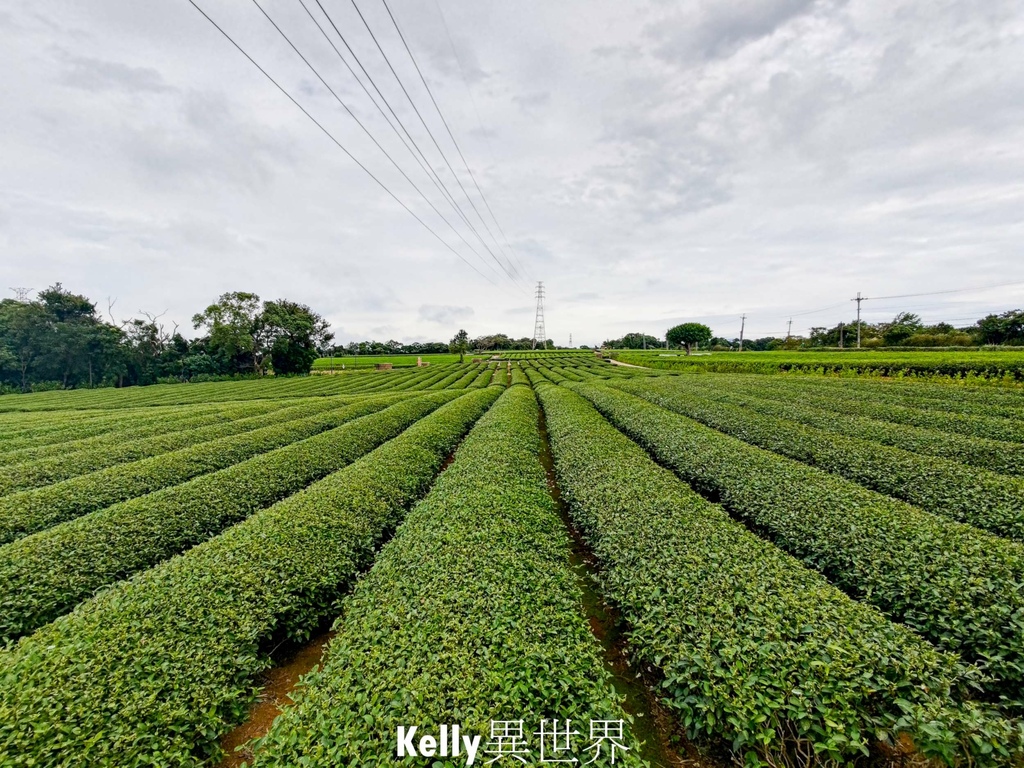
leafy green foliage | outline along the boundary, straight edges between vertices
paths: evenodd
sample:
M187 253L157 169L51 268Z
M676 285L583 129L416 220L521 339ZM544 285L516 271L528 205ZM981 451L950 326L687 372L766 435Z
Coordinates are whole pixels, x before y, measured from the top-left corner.
M686 481L771 538L775 544L825 574L835 585L910 627L939 646L981 665L994 679L986 685L991 692L1019 700L1024 673L1024 546L922 511L822 471L763 450L623 392L604 387L584 386L578 390L617 426L639 442Z
M529 381L527 378L522 365L517 363L512 365L511 372L511 385L529 385Z
M0 642L15 638L55 618L101 587L135 573L200 542L355 460L453 397L456 393L437 393L422 398L410 399L388 408L389 400L375 399L348 406L331 416L342 426L242 462L228 468L164 490L141 496L40 532L0 548Z
M283 299L265 302L262 314L262 321L266 325L272 366L276 375L283 375L309 372L322 347L330 342L333 337L327 321L307 306Z
M460 329L452 339L448 346L450 352L459 354L459 363L463 362L465 353L469 350L469 339L468 334L464 329Z
M978 332L983 343L989 344L1018 343L1024 342L1024 310L1016 309L997 314L988 315L977 322Z
M618 339L605 340L601 346L610 349L656 349L664 347L664 341L653 336L639 332L631 332Z
M666 333L666 339L671 345L684 345L688 356L693 346L708 343L712 337L712 331L707 325L690 322L671 327Z
M819 379L811 377L784 381L779 377L756 377L762 380L755 385L765 393L774 393L828 411L853 414L878 420L936 430L952 434L1019 443L1024 442L1024 399L1015 393L1007 393L997 390L971 390L966 395L961 389L944 386L910 384L910 391L896 385L844 380L832 382L830 387L822 387ZM937 397L936 389L943 395Z
M772 388L762 386L762 380L735 380L739 377L710 374L705 376L680 378L671 386L717 401L729 403L766 415L794 421L829 432L879 443L914 453L938 456L952 461L1003 474L1024 475L1024 444L969 436L956 433L892 423L878 419L858 416L856 406L838 411L824 409L811 404L802 395L807 391L782 393Z
M571 719L576 727L593 719L628 719L614 693L598 647L581 612L581 592L569 562L568 535L556 511L540 462L539 411L532 391L514 385L472 431L426 499L416 506L347 602L323 667L306 678L300 701L279 718L256 752L255 766L395 765L395 736L397 725L421 724L428 732L441 723L461 722L464 732L481 734L487 742L489 720L520 720L532 731L543 718ZM626 738L632 752L617 755L616 765L640 766L635 743ZM588 760L577 740L575 758ZM460 761L440 759L435 765L456 765ZM534 738L531 763L538 764Z
M872 489L906 501L930 512L973 525L1018 541L1024 540L1024 479L1009 477L933 456L920 456L915 453L825 431L789 420L759 413L734 405L697 396L683 381L662 379L656 382L624 383L620 387L746 442L833 473Z
M351 404L351 399L313 398L308 400L284 401L287 406L268 413L211 423L208 416L174 423L175 431L135 440L131 429L117 431L112 434L80 442L77 447L74 442L48 446L44 449L35 451L36 459L0 467L0 495L53 483L120 464L149 458L232 435L247 433L261 428L310 416ZM220 411L216 416L245 412L245 407Z
M976 387L965 384L951 386L947 383L936 383L913 379L896 379L884 380L867 377L852 377L784 376L767 379L761 376L734 375L733 381L752 383L756 381L758 385L772 390L802 392L839 398L845 403L875 403L883 405L904 405L912 408L986 416L1000 416L1013 419L1024 419L1024 392L1015 388L989 387Z
M972 679L950 655L940 653L908 629L890 622L869 606L853 601L818 574L745 529L721 509L698 496L613 427L584 399L562 387L545 386L538 389L547 419L559 483L574 519L600 562L603 592L620 608L631 629L629 643L639 663L659 669L664 677L660 692L692 737L718 735L730 740L737 757L755 765L772 754L810 750L819 762L851 763L878 741L890 744L907 732L922 753L954 763L966 762L966 753L989 765L1003 764L1010 752L1011 724L954 699ZM623 403L614 420L632 425L656 408L625 394L587 385L570 385L604 403Z
M338 426L353 417L368 412L360 405L346 404L335 410L222 438L150 458L111 467L50 485L16 493L0 498L0 543L5 543L120 502L185 482L193 478L235 465L252 457L310 437ZM375 410L384 405L371 402L368 407Z
M487 388L456 399L357 462L183 554L103 592L0 655L0 754L10 767L112 765L122 768L192 766L219 753L218 737L245 716L254 698L255 677L270 664L264 649L273 638L288 637L301 641L325 618L359 572L369 564L385 532L397 525L408 505L425 491L449 452L499 394L497 388Z
M952 379L1004 379L1010 382L1024 381L1024 354L1014 349L988 351L842 351L830 352L796 351L747 352L734 354L730 352L691 357L671 356L664 353L631 351L613 353L615 358L624 362L654 368L673 370L699 370L724 373L768 373L793 372L813 374L831 374Z
M198 428L231 420L270 413L284 404L270 401L256 401L242 404L237 403L142 409L121 409L110 411L56 411L57 417L46 421L32 420L34 426L5 432L0 442L0 465L21 463L83 450L118 439L125 440L141 439L178 430L183 422ZM18 423L28 425L27 414L17 414ZM49 416L45 411L32 415Z

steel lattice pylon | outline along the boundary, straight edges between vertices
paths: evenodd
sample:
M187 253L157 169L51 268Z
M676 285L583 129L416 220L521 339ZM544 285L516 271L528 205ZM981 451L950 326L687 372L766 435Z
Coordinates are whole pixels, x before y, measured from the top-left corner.
M538 281L536 291L536 296L537 302L533 340L533 349L536 349L538 342L544 348L546 348L546 336L544 314L544 290L542 281Z

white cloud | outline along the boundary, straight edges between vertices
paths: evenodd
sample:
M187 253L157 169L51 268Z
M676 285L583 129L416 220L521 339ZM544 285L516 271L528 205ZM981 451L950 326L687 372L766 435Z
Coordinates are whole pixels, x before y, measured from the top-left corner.
M474 316L474 309L469 306L457 306L421 305L418 311L419 318L424 321L441 325L451 325L466 321Z
M1024 23L1015 0L951 0L930 4L873 0L771 0L623 3L606 0L506 3L441 0L452 42L433 2L395 6L402 28L505 234L497 231L430 104L381 5L360 4L499 244L478 220L350 7L327 5L382 91L491 250L506 258L506 237L524 267L523 286L507 281L295 3L270 0L264 5L339 94L480 255L474 255L421 200L251 5L205 0L201 4L387 186L499 287L475 275L362 172L186 3L139 7L108 0L83 2L14 5L0 14L0 95L6 110L0 134L0 240L8 284L41 287L58 280L100 302L116 295L119 307L163 310L181 323L223 291L244 289L306 302L332 319L340 337L449 338L457 329L529 335L533 325L533 280L546 281L548 335L587 344L637 329L660 334L672 319L707 318L720 335L734 335L745 311L748 336L783 331L790 313L837 304L843 307L795 319L794 328L849 319L848 299L857 292L891 295L1024 279L1019 251L1024 229ZM962 316L1024 304L1011 290L921 300L926 320ZM868 303L869 318L880 319L897 308Z

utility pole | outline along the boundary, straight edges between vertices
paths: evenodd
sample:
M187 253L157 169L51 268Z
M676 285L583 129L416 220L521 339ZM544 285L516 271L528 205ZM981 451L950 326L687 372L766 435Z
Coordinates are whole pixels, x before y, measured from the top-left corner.
M572 348L572 334L570 331L569 336L569 347Z
M538 281L535 295L537 300L536 310L534 335L532 348L536 349L538 342L546 349L546 335L544 315L544 290L542 281Z
M857 348L861 349L861 303L863 300L867 300L867 297L863 297L859 291L857 297L851 300L857 302Z
M844 326L843 322L839 322L839 349L843 349L843 336Z
M742 352L743 348L744 333L745 327L745 320L746 316L744 313L741 317L741 329L739 339L739 351Z
M791 334L791 327L793 321L791 317L788 321L787 329L787 333L786 340L790 340Z

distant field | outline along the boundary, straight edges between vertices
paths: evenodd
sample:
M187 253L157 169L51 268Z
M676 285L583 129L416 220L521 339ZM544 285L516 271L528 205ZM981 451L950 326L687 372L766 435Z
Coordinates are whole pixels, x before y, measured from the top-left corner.
M668 370L698 370L723 373L767 373L792 372L900 377L940 377L1016 381L1024 381L1024 348L1001 350L947 351L831 351L827 352L789 351L755 352L720 352L687 356L681 351L614 351L612 357L622 362Z
M589 357L594 355L592 350L560 349L550 349L548 350L505 351L497 353L504 359L518 360L538 358L542 357L546 359L552 356L560 357L563 356L575 356L580 355Z
M415 366L418 358L433 364L453 363L459 361L459 354L442 353L418 355L412 354L343 356L316 359L312 368L317 371L333 368L339 369L344 365L345 369L352 368L371 367L380 363L389 363L396 367ZM592 356L592 350L552 350L510 351L492 350L481 352L467 352L465 356L466 360L477 358L487 359L495 356L505 359L521 360L545 356L579 355Z
M329 369L333 367L339 369L343 366L346 368L369 367L382 363L389 363L396 367L416 366L418 357L432 364L454 363L459 361L459 354L444 353L419 355L412 354L343 356L330 358L320 358L314 361L313 370L320 370Z

